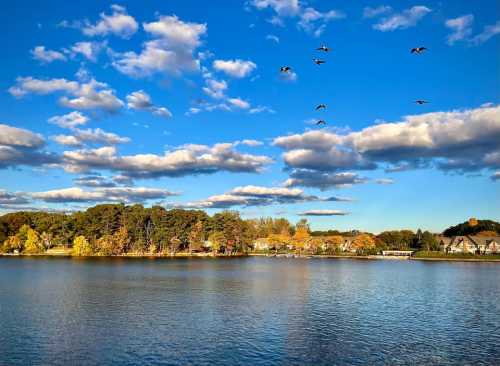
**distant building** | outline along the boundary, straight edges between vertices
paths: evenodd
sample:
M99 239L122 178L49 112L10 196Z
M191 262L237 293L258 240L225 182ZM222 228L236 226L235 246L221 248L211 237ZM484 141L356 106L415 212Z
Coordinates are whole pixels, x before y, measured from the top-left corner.
M342 244L340 246L340 250L344 252L356 253L356 248L354 248L353 243L355 238L353 237L344 237L343 240Z
M401 257L399 256L405 257L409 257L413 255L414 251L408 250L383 250L382 253L383 256L396 256Z
M441 250L447 253L458 253L481 254L491 254L500 253L500 236L473 236L468 235L464 236L457 236L449 238L445 237L439 237L439 243Z
M267 238L259 238L255 240L253 244L253 249L256 250L269 250L271 247Z

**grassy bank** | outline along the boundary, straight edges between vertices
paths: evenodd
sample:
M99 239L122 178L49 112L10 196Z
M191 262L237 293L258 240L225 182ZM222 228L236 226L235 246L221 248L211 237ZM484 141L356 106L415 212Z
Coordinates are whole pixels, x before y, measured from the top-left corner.
M440 260L447 261L445 260L466 261L500 261L500 254L478 255L464 253L446 254L442 252L428 251L419 251L413 255L412 259L423 260Z

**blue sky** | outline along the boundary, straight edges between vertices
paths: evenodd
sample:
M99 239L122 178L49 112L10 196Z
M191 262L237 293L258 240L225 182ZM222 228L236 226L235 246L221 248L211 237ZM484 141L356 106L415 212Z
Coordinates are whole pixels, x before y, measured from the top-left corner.
M0 23L5 55L0 61L0 208L2 212L30 209L74 210L103 202L123 202L206 209L210 213L226 208L239 210L244 217L279 215L294 221L306 216L314 229L362 229L376 232L391 228L423 228L438 231L472 216L499 220L500 146L499 68L500 8L498 1L392 2L312 1L281 0L213 1L209 7L193 0L178 1L120 2L89 1L84 3L19 1L4 8ZM411 47L427 46L423 54L410 54ZM322 66L314 65L313 57L327 60ZM315 49L324 44L332 49L325 53ZM279 73L280 66L291 66L291 72ZM422 106L413 102L418 98L431 102ZM325 127L314 124L319 118L327 121ZM326 103L326 110L314 110L319 103Z

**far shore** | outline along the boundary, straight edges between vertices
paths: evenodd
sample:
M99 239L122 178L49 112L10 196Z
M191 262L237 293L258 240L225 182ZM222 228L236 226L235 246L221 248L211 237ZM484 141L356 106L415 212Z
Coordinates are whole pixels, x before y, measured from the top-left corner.
M207 253L187 253L183 252L174 254L145 254L129 253L120 255L108 256L97 255L83 256L74 256L69 252L62 253L60 252L55 253L45 252L47 253L28 254L18 253L20 254L4 253L0 253L0 257L35 257L88 258L180 258L234 258L252 256L257 257L280 258L313 259L317 258L334 259L378 260L386 260L402 261L406 260L429 261L462 262L500 262L500 258L489 258L485 256L470 258L444 257L430 257L414 256L410 257L404 256L400 257L376 255L340 255L316 254L268 253L239 253L231 255Z

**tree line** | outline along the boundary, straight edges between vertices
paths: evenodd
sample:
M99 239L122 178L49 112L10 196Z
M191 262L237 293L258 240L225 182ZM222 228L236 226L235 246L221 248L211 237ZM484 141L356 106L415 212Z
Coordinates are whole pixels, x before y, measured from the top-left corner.
M374 254L386 249L406 250L410 249L432 251L439 250L439 244L435 234L428 231L395 230L383 232L377 235L355 231L341 232L336 230L318 231L311 231L307 220L303 219L294 224L283 218L242 219L237 211L224 211L210 216L205 212L200 210L166 209L160 206L146 208L141 205L105 204L92 207L86 210L69 214L45 212L16 212L0 216L0 252L9 253L16 252L32 254L44 252L54 247L71 247L74 255L121 255L126 253L143 254L175 254L179 252L208 252L231 255L257 249L254 245L260 240L265 240L268 250L316 254L335 254L346 250L346 241L350 244L349 251L361 254ZM500 227L497 222L471 219L466 223L449 228L444 232L467 232L486 228L493 229Z

